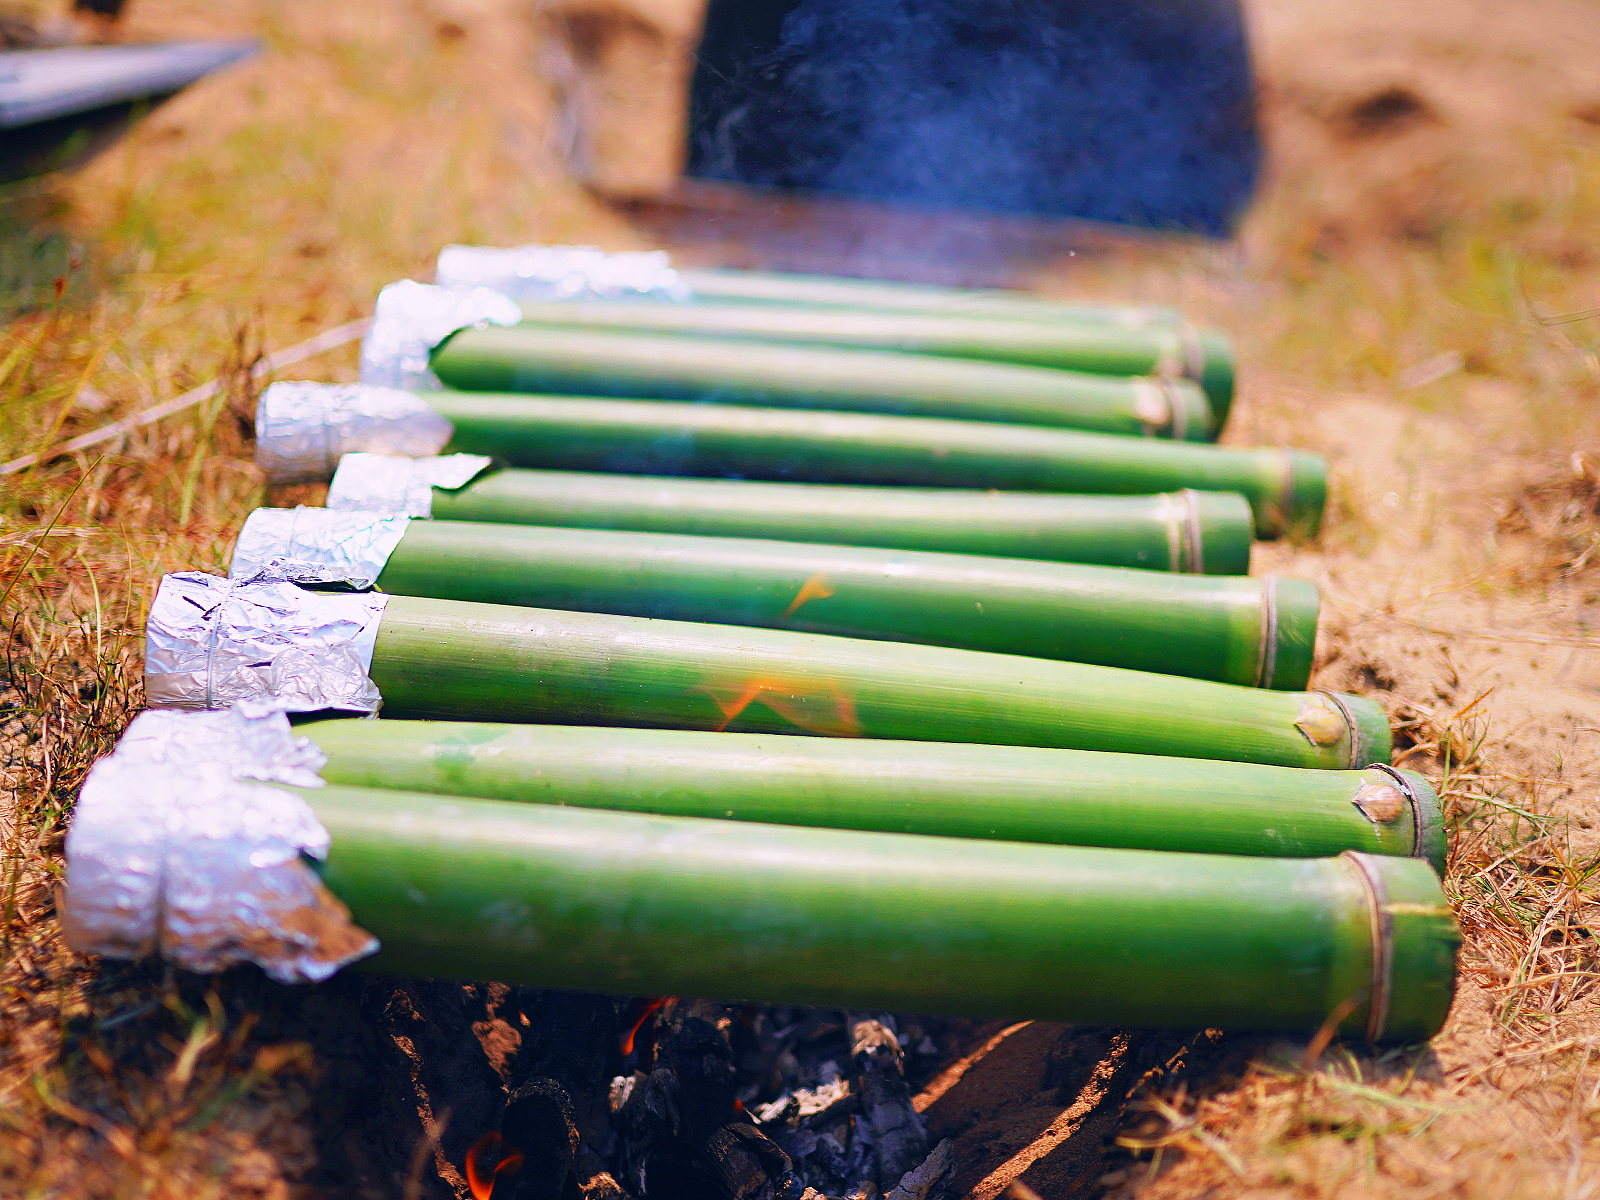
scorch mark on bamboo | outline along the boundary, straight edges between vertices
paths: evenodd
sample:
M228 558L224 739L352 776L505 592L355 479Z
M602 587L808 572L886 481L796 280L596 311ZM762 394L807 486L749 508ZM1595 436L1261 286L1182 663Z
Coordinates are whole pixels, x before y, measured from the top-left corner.
M805 603L810 600L830 597L835 594L823 572L817 572L807 579L780 619L786 619Z
M725 731L750 704L758 702L799 729L825 736L857 737L861 735L861 727L853 701L834 684L817 684L757 677L736 688L717 684L704 684L692 689L707 694L723 714L724 720L717 728L718 733ZM808 708L807 700L820 699L821 706Z

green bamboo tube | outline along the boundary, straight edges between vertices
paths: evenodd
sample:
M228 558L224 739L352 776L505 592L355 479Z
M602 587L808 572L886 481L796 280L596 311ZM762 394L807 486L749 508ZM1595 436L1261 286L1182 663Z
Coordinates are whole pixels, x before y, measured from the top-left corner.
M1073 304L1018 292L911 285L887 281L732 270L680 270L679 274L699 301L719 304L728 302L825 307L1048 323L1054 325L1106 325L1135 330L1169 327L1177 329L1188 343L1197 343L1199 353L1185 356L1199 359L1201 366L1196 377L1212 404L1217 429L1224 426L1235 390L1234 352L1228 337L1216 330L1188 326L1179 310L1167 307Z
M964 838L1272 857L1324 857L1348 850L1426 858L1442 875L1446 841L1437 796L1421 776L1376 767L1361 771L1310 771L1260 765L1041 748L664 730L383 720L329 720L301 728L329 758L321 773L330 783L655 814Z
M1148 494L1183 489L1241 493L1252 506L1258 536L1316 532L1326 501L1326 467L1319 457L1287 450L1222 448L998 423L648 401L442 392L429 395L429 402L455 426L452 449L494 455L517 466L655 475L690 475L1094 494Z
M432 370L446 386L470 391L551 392L739 403L851 411L884 412L1083 429L1102 433L1206 441L1215 439L1212 412L1201 389L1187 380L1124 378L1031 366L860 349L526 326L462 329L432 351Z
M1374 704L1356 696L1270 691L1086 664L775 630L393 595L378 626L369 675L394 717L639 726L1061 747L1265 763L1294 767L1353 769L1390 758L1388 721Z
M301 792L332 837L323 879L383 948L361 967L376 972L639 994L1115 1024L1311 1033L1332 1022L1340 1033L1383 1041L1422 1041L1440 1029L1450 1005L1459 935L1433 871L1419 860L1350 854L1332 859L1276 859L1035 845L662 817L330 786Z
M679 268L677 273L698 301L760 303L962 315L1001 316L1006 318L1111 323L1133 328L1182 323L1183 317L1177 309L1167 307L1075 304L1010 290L951 287L841 276L824 276L731 269Z
M1309 680L1319 609L1319 591L1310 583L1277 577L1209 577L1024 560L753 539L440 521L411 521L376 581L379 588L400 595L784 629L1065 660L1276 689L1302 690Z
M433 492L433 516L450 520L740 537L757 537L1033 559L1215 575L1248 574L1253 525L1249 506L1238 494L1188 491L1150 496L1079 496L952 489L859 487L503 469L483 476L461 489Z
M1134 330L1111 322L1052 322L918 312L886 312L814 307L709 303L675 304L570 302L522 302L524 321L536 326L834 346L1010 363L1113 376L1181 375L1205 386L1205 347L1180 327L1162 324ZM1225 392L1205 395L1213 411L1231 404L1231 371Z

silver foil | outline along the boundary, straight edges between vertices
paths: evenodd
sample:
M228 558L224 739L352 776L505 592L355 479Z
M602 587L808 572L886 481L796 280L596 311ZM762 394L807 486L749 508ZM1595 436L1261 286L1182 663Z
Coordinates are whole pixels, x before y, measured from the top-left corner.
M559 246L534 244L505 248L451 244L441 249L436 266L436 284L450 288L489 287L517 301L608 299L692 300L692 294L664 251L607 253L594 246Z
M381 704L380 694L368 676L379 622L388 597L381 593L319 593L280 581L234 582L201 573L175 573L163 577L147 621L145 680L147 702L154 708L221 709L243 701L266 700L289 711L315 711L329 708L374 713Z
M372 513L397 513L419 518L430 518L433 488L455 489L464 486L492 464L492 459L485 456L458 454L426 458L405 458L364 453L350 453L341 459L328 492L326 503L329 510L360 511Z
M384 287L377 298L372 325L361 343L360 376L362 383L414 391L440 390L441 385L430 369L430 352L450 335L462 329L490 325L515 325L521 321L521 310L512 299L488 287L476 286L454 289L405 280Z
M242 527L230 565L230 580L283 581L305 584L340 584L357 589L371 589L405 531L408 517L386 511L331 511L325 508L298 507L293 509L258 508L251 514ZM382 462L438 461L382 458Z
M210 972L249 960L283 983L319 981L378 948L377 940L351 923L348 912L300 857L325 858L331 842L326 830L302 797L247 779L319 788L325 756L307 739L295 736L281 708L246 701L230 710L211 712L146 711L133 720L112 754L95 766L82 788L66 843L67 865L63 924L69 943L84 952L135 958L157 951L187 970Z
M332 476L341 455L355 450L395 455L434 456L448 443L454 429L419 396L397 389L360 384L346 385L294 381L274 383L261 394L256 417L256 460L271 483L324 481Z
M349 913L300 856L326 857L329 835L303 798L279 788L238 779L226 764L198 759L180 767L166 760L183 756L187 744L180 738L165 752L152 757L115 753L94 766L82 788L66 843L67 870L62 919L68 943L82 952L138 958L156 951L188 970L211 973L243 961L255 962L281 983L316 982L379 948L376 939L351 923Z
M112 753L121 761L181 767L204 762L226 766L235 777L302 787L324 787L320 773L327 756L308 738L295 736L283 710L272 703L245 701L229 709L201 712L149 709L134 717Z

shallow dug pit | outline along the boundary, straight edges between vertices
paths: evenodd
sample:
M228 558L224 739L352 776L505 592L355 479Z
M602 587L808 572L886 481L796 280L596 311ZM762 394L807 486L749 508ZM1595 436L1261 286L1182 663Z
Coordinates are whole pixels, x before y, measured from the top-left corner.
M317 987L278 986L251 966L204 978L153 964L83 968L69 1037L102 1071L87 1072L55 1103L65 1112L165 1110L165 1125L87 1130L86 1150L107 1136L135 1158L164 1161L175 1180L223 1182L228 1196L514 1200L992 1200L1016 1182L1051 1200L1096 1194L1120 1151L1113 1145L1134 1087L1157 1081L1215 1039L1064 1025L627 997L345 973ZM243 1097L249 1121L232 1132L229 1162L189 1153L184 1134ZM128 1067L147 1061L154 1087L139 1095Z

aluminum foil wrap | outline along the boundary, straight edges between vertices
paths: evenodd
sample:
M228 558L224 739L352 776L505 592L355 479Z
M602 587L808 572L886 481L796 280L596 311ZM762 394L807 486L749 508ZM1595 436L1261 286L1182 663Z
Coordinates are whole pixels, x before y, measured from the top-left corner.
M271 483L319 482L331 478L341 455L353 451L368 451L392 455L435 456L451 438L453 427L420 397L398 389L360 384L344 385L296 381L273 383L261 394L256 417L256 460Z
M189 970L212 972L245 960L256 963L281 982L317 981L377 948L376 940L350 923L348 912L300 858L327 856L328 833L302 797L246 779L321 787L318 771L326 759L309 740L295 737L281 708L245 702L228 711L193 713L149 710L134 719L113 753L95 766L82 789L66 843L67 867L63 921L70 945L87 952L134 958L157 951Z
M289 711L315 711L329 708L374 713L381 704L380 694L368 676L379 622L388 597L381 593L319 593L282 581L231 581L200 573L177 573L164 576L147 619L145 682L147 702L154 708L221 709L242 701L267 700Z
M443 247L436 262L436 284L449 288L490 287L518 301L625 299L688 301L693 296L664 251L607 253L594 246L559 246L532 244L507 249L453 244Z
M377 298L372 325L361 343L360 376L362 383L414 391L440 390L441 385L430 369L430 351L460 329L490 325L513 326L521 321L521 310L513 300L490 287L477 286L455 289L405 280L384 287Z
M66 842L67 865L63 923L68 943L82 952L137 958L157 951L186 970L211 973L244 961L255 962L281 983L316 982L379 948L376 939L351 923L349 912L300 856L326 857L329 835L304 799L280 788L239 779L225 763L193 757L182 723L144 727L140 753L114 753L94 767L83 785ZM189 719L213 714L158 714ZM151 745L164 739L171 744L159 751Z
M325 500L329 510L397 513L419 518L431 517L433 488L453 489L465 486L491 465L493 460L486 456L458 454L426 458L406 458L365 453L350 453L341 459Z
M229 709L201 712L148 709L134 718L112 752L120 761L181 767L211 761L228 768L235 777L305 787L325 786L319 773L327 757L309 738L295 736L283 710L272 703L245 701Z
M299 507L292 509L259 508L250 515L241 530L230 565L230 580L279 581L306 584L335 584L363 590L372 587L404 533L408 517L384 511L332 511L326 508ZM383 462L412 463L411 459L379 458Z

